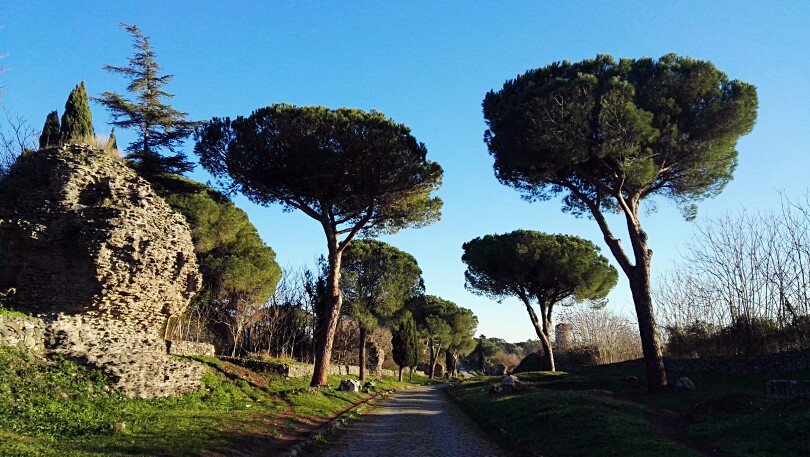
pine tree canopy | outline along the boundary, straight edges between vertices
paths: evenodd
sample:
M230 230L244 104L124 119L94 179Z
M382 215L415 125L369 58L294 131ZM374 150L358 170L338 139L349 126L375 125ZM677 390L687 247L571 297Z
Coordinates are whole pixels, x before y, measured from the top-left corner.
M111 114L114 126L125 129L135 129L138 133L138 139L127 145L128 157L136 162L141 170L147 174L162 172L182 173L193 170L193 164L188 161L184 153L177 150L186 138L192 134L196 123L187 120L188 113L179 111L164 102L174 96L163 89L172 79L174 75L161 75L162 69L155 60L155 54L151 46L150 38L143 35L138 26L121 24L133 38L135 53L129 60L129 65L124 67L105 65L104 70L120 74L131 81L126 90L134 98L127 98L115 92L104 92L95 100L104 105ZM169 155L161 155L160 150L168 151Z
M564 201L566 209L580 214L590 210L585 202L616 212L621 204L614 197L634 202L656 194L670 197L680 204L687 218L695 217L695 202L716 195L730 181L737 162L736 141L753 128L758 101L755 87L737 80L731 81L709 62L668 54L656 61L648 58L615 60L606 55L576 63L564 61L529 71L506 83L499 92L490 91L483 101L484 115L489 127L484 137L494 158L496 175L500 181L521 191L530 200L545 200L558 193L569 191Z
M229 188L240 191L253 201L263 205L282 203L288 210L297 209L325 224L334 225L335 233L362 234L369 236L380 233L392 234L404 227L421 227L440 219L441 199L429 195L441 185L442 169L438 164L426 159L427 149L412 136L408 127L397 123L378 112L344 108L333 110L323 107L302 107L278 104L257 110L247 117L238 116L235 120L214 118L198 131L195 150L200 156L202 165Z
M413 256L381 241L369 239L360 239L351 243L344 253L342 263L341 286L346 306L346 312L355 319L368 330L373 330L378 320L392 317L397 311L403 308L407 299L424 291L424 287L421 276L421 270Z
M535 298L547 305L552 305L566 300L570 303L589 301L597 306L604 304L604 299L617 282L618 272L591 242L575 236L563 235L553 235L527 230L517 230L503 235L488 235L474 239L464 244L462 260L467 266L465 287L472 292L499 300L511 296L522 299Z
M407 305L418 326L427 337L440 340L444 347L450 348L465 345L473 338L478 324L478 319L471 310L459 306L454 302L432 295L422 295L410 300Z
M152 184L158 192L175 211L185 216L191 228L195 249L203 279L203 288L194 301L208 299L215 302L236 296L255 303L265 303L273 293L281 277L281 270L276 261L274 251L264 243L245 213L224 196L207 186L176 175L164 174L155 179Z

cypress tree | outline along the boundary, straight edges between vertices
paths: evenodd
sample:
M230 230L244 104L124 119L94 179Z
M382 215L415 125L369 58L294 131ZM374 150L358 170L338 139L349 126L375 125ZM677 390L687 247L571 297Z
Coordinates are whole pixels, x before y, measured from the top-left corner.
M392 355L395 362L398 366L399 364L398 377L399 382L402 382L402 372L406 364L406 351L407 351L404 331L405 323L403 321L392 329Z
M406 342L406 365L410 367L409 378L411 382L413 370L419 362L420 352L420 343L418 334L416 324L413 318L406 320L403 324L403 331Z
M110 150L116 150L118 149L117 144L117 142L115 134L115 129L116 128L112 127L109 139L108 138L107 149Z
M59 145L60 131L60 126L59 117L57 111L53 111L48 114L39 139L39 147L42 149Z
M95 137L92 125L92 115L90 110L88 98L84 83L83 81L73 89L70 94L65 105L65 110L61 120L60 133L62 144L88 142Z
M412 377L413 368L418 364L419 358L419 341L416 324L410 312L406 312L401 320L399 325L392 329L392 334L393 356L394 360L399 366L399 381L402 382L402 371L404 367L410 367L410 374Z

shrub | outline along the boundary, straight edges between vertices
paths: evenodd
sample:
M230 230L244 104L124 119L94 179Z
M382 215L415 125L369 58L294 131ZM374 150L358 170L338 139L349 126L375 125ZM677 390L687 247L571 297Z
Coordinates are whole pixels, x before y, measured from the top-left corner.
M513 373L518 373L540 371L544 371L546 368L546 364L542 356L538 353L534 352L523 358L517 366L513 371Z
M558 350L559 357L567 357L568 362L580 365L607 364L640 358L642 354L637 326L626 317L614 314L605 309L583 309L562 313L560 321L570 323L573 328L572 343L571 347Z
M807 346L802 342L808 333L810 320L805 316L800 316L793 325L780 327L772 320L765 318L740 316L727 326L720 327L710 323L700 321L684 326L673 325L666 327L667 342L666 347L666 356L680 358L691 358L733 356L749 356L764 355L800 349Z

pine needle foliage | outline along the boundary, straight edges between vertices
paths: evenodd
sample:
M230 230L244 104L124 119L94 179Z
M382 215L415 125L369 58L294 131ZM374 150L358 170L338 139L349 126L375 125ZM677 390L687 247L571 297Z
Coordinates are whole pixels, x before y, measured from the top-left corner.
M135 54L130 58L127 66L103 65L105 70L122 75L131 81L126 90L133 98L128 98L116 92L104 92L95 100L105 106L112 116L113 120L110 124L123 129L134 129L138 131L138 138L127 146L128 158L134 161L141 172L146 175L162 172L181 173L191 171L193 166L184 153L177 150L185 139L191 135L196 124L187 119L188 113L182 112L167 104L166 100L175 97L163 89L175 75L161 74L162 69L155 60L155 53L151 47L150 37L144 35L136 25L119 24L133 37ZM161 150L168 151L166 155L161 154Z

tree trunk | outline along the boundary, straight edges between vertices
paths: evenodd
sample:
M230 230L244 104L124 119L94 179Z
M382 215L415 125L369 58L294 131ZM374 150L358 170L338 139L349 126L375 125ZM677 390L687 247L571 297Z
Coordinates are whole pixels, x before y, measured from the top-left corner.
M652 253L647 244L648 239L647 235L638 222L638 200L631 200L625 211L626 220L635 260L635 265L625 268L628 277L637 316L645 364L645 372L649 392L663 392L667 385L667 377L657 333L650 288L650 269Z
M366 377L366 350L367 330L361 326L359 334L360 347L359 348L359 381L365 381Z
M645 373L649 392L661 392L665 390L668 383L662 353L658 339L650 289L650 274L649 263L636 265L629 281L638 321L640 336L645 364Z
M603 235L606 243L628 279L633 298L639 326L640 336L645 363L645 372L649 392L663 392L667 384L667 378L656 330L650 288L650 269L652 253L647 244L648 239L638 220L640 194L633 195L628 198L621 194L613 195L625 217L628 233L632 245L634 264L622 248L620 239L614 236L598 204L579 193L575 186L566 186L571 190L572 194L587 204Z
M547 337L541 340L544 348L544 353L545 353L544 357L546 365L549 371L554 372L556 371L556 367L552 345Z
M542 324L541 324L527 297L521 297L521 298L525 305L536 333L541 342L544 352L544 359L548 370L553 372L556 371L555 363L552 348L547 330L545 317Z
M236 357L238 347L240 343L241 328L235 324L231 327L231 331L233 339L233 347L231 353L231 357Z
M438 355L441 350L441 345L436 347L434 340L430 339L429 345L430 355L430 371L429 378L434 380L435 374L435 367L438 360Z
M483 373L485 368L484 352L483 347L483 337L479 339L478 351L478 367L480 372Z
M403 366L399 366L398 377L398 382L402 382L403 374Z
M430 367L429 372L429 379L434 379L435 370L436 356L434 349L434 345L432 340L431 339L429 349L430 353L429 360Z
M311 382L311 387L326 386L334 339L342 305L342 298L339 286L341 257L342 253L339 249L337 237L334 233L331 237L327 235L329 242L327 285L327 301L324 305L321 315L318 319L315 338L314 370Z

